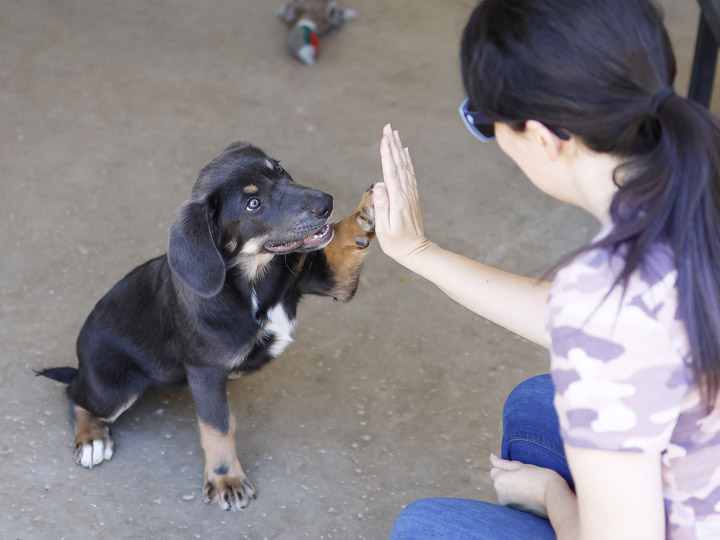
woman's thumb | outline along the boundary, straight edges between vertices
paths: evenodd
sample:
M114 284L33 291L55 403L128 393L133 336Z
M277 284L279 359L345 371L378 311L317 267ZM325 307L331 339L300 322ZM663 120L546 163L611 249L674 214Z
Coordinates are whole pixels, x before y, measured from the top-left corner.
M378 226L382 229L387 229L389 207L388 194L384 182L378 182L373 185L373 202L375 213L376 229Z
M505 460L498 457L491 453L490 459L491 463L494 468L507 471L511 471L520 469L524 465L522 462L511 460Z

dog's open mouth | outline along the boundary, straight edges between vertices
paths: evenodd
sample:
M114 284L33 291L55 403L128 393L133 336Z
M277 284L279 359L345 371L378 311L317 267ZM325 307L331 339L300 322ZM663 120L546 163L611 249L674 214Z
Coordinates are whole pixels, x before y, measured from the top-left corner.
M311 235L302 239L296 241L284 243L268 243L264 246L266 250L275 253L288 253L294 251L309 251L323 248L332 240L334 232L331 226L327 224Z

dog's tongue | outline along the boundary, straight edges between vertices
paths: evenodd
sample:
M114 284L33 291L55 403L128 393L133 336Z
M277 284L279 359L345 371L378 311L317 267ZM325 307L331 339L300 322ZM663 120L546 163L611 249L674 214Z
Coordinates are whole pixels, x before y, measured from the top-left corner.
M303 239L297 241L285 243L267 244L266 248L270 251L281 253L291 252L302 247L306 250L310 250L318 248L326 244L333 233L332 228L327 224L311 235Z

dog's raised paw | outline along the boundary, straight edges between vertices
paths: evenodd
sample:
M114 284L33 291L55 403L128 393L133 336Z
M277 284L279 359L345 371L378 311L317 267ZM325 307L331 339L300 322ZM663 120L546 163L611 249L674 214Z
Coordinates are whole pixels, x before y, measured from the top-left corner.
M361 202L356 209L355 220L360 234L356 234L355 239L355 244L359 247L363 249L368 247L374 233L375 227L373 197L372 185L363 195Z

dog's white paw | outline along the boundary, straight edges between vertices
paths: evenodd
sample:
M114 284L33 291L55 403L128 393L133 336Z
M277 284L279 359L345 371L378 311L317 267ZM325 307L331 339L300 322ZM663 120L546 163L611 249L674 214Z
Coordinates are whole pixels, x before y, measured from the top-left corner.
M113 454L113 441L108 437L102 440L100 439L93 440L91 444L78 444L75 451L75 456L76 462L84 467L91 469L94 466L111 459Z
M110 431L108 426L79 407L76 407L75 445L74 454L76 463L82 466L90 469L94 466L98 465L104 461L110 460L113 454L114 445L110 435Z

